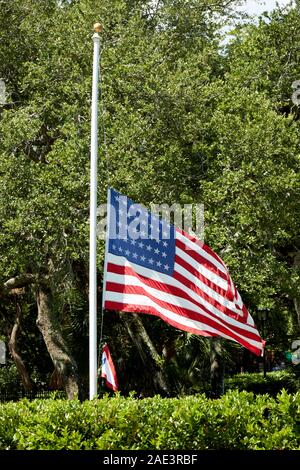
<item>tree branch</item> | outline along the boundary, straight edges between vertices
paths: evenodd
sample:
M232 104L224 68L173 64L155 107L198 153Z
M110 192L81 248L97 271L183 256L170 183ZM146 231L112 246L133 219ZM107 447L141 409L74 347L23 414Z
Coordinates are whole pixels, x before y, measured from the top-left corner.
M33 283L36 277L32 274L26 273L9 279L4 283L0 286L0 295L7 295L13 289L25 287Z

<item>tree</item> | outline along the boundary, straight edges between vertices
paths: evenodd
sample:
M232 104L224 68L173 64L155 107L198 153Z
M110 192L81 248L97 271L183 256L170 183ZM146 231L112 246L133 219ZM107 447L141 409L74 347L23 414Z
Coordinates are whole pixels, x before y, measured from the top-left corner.
M11 279L32 279L24 285L34 298L38 312L37 324L42 334L55 368L61 375L70 398L78 394L78 374L76 362L65 334L70 326L70 294L76 289L86 295L87 275L89 115L92 47L89 31L96 17L103 20L103 101L105 105L104 119L107 139L106 154L109 164L110 182L139 200L150 203L156 194L157 199L179 197L190 178L189 142L179 136L186 119L174 120L174 112L185 112L188 93L183 93L187 75L184 67L201 54L198 63L207 65L211 71L217 66L218 56L214 36L214 22L205 20L208 12L226 10L226 2L194 2L188 7L185 2L160 2L155 9L150 1L127 2L120 0L96 4L90 0L67 2L23 0L19 2L3 2L1 13L2 37L0 74L6 84L9 100L2 110L0 126L1 138L1 201L0 213L1 229L0 242L2 254L0 274L3 287ZM155 348L140 324L140 335L154 353ZM99 185L99 200L104 200L106 181ZM99 171L104 174L104 151L102 147ZM207 80L208 70L199 74L199 84ZM99 246L99 266L103 259L103 246ZM142 168L147 177L142 180L138 177ZM184 153L179 165L177 156ZM174 182L179 186L169 191Z
M268 310L270 315L268 334L274 344L284 343L293 329L294 317L290 314L292 299L299 299L299 277L295 264L299 243L297 232L299 183L298 158L299 126L294 108L283 113L282 93L287 93L289 80L297 69L297 61L288 62L282 76L279 69L289 56L285 30L282 26L298 21L298 6L289 13L278 11L268 23L262 19L258 26L248 26L240 31L225 55L220 53L219 28L234 2L199 0L129 1L118 0L97 2L90 0L67 2L23 0L19 2L1 2L0 78L4 80L9 96L0 114L0 244L1 252L0 269L1 301L4 306L7 292L14 288L24 288L34 306L32 310L55 368L71 398L79 393L79 383L86 383L87 333L89 160L90 106L92 55L91 28L96 19L103 22L101 71L102 77L101 121L105 142L99 149L99 202L105 202L107 184L143 203L204 202L206 210L206 240L226 261L246 303L256 317L258 307ZM160 320L112 314L103 331L109 339L115 330L123 340L112 339L113 348L122 359L120 367L138 357L139 371L144 373L145 349L149 363L144 383L152 393L163 390L172 379L168 374L168 365L184 362L184 357L163 353L180 339L182 334L162 325ZM103 266L104 242L98 241L98 266ZM291 53L297 54L297 35ZM269 81L265 81L265 69L269 72ZM102 268L98 268L101 283ZM136 377L132 382L139 387ZM201 349L192 349L197 355Z
M299 243L298 221L299 217L299 124L296 110L291 101L292 83L297 77L297 49L299 45L299 36L289 34L299 23L299 5L289 11L276 10L270 18L262 18L258 26L254 25L247 26L236 32L236 38L228 49L228 66L224 79L218 83L218 103L209 126L214 140L207 153L208 169L205 179L201 182L203 200L208 208L206 215L208 240L217 250L229 265L246 302L253 310L258 322L257 310L262 309L268 312L267 331L269 342L273 345L286 345L290 335L295 334L296 317L293 312L292 300L299 297L299 270L295 269Z

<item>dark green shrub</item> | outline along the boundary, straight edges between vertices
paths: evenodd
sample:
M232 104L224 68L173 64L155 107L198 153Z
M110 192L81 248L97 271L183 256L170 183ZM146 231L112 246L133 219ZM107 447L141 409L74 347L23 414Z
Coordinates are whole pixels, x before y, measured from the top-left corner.
M22 387L21 383L20 376L14 364L9 364L0 366L0 396L6 396L17 397Z
M299 390L299 382L296 377L292 372L285 370L281 371L271 372L267 373L266 378L263 377L263 373L246 373L238 374L232 377L225 378L225 391L231 390L235 390L252 392L255 394L268 394L275 397L283 389L293 394Z

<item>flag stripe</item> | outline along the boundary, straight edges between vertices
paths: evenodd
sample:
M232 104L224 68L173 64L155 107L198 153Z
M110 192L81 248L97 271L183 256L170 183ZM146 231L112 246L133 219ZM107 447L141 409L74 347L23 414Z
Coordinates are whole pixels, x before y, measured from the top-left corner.
M216 291L218 291L225 296L227 291L227 282L223 279L220 278L215 275L211 276L206 276L201 269L200 264L196 262L188 255L180 249L176 247L175 264L176 262L184 267L188 267L188 269L194 276L200 280L209 287L210 287Z
M195 243L191 238L188 238L187 234L180 230L176 228L176 236L177 240L181 241L185 245L185 249L194 251L198 255L197 257L200 261L202 263L206 266L213 270L218 274L227 276L227 270L225 266L221 261L219 257L212 255L212 252L207 250L207 246L203 244L199 243Z
M176 239L176 253L181 256L182 259L186 260L195 271L200 274L209 281L218 286L222 289L227 289L227 277L224 273L212 266L207 263L205 259L194 250L188 247L183 243Z
M207 311L208 315L216 316L226 324L230 324L230 326L240 328L248 332L257 333L256 328L241 322L233 317L225 314L225 313L215 308L210 302L206 302L201 296L201 292L198 294L196 290L191 290L188 286L181 282L177 281L176 277L164 276L170 279L166 281L161 279L164 275L161 275L155 279L149 279L145 271L146 269L137 265L127 264L126 260L122 259L113 255L109 255L112 259L113 262L108 264L108 275L107 280L112 281L116 279L111 276L111 273L114 273L123 275L132 275L140 278L142 277L143 283L155 288L167 294L176 291L175 289L179 289L181 296L195 303Z
M211 257L215 259L224 269L227 274L228 270L225 264L218 254L213 251L210 247L200 240L194 236L192 236L186 232L185 232L181 229L177 227L176 226L176 231L189 241L203 250Z
M242 314L241 310L239 309L223 295L221 295L216 291L207 286L199 279L195 276L187 269L187 265L184 267L178 263L178 265L175 261L175 266L174 278L176 279L184 284L189 284L194 291L199 295L205 299L212 303L212 305L217 305L220 310L227 314L236 316ZM177 257L176 261L178 261Z
M128 294L107 291L105 306L105 308L112 308L116 310L139 312L144 312L146 311L162 318L169 323L174 322L181 330L184 326L184 330L200 334L199 331L206 331L210 337L212 332L215 335L220 335L221 332L219 328L215 328L206 322L196 321L190 318L177 313L172 312L167 309L162 307L147 296L144 295ZM251 340L246 341L243 337L237 340L234 336L222 333L222 337L233 340L243 345L254 352L259 350L260 341Z
M111 281L107 282L107 291L116 292L126 294L134 294L135 292L140 295L145 295L162 307L165 308L174 313L182 312L183 315L197 321L201 319L210 325L214 325L215 328L218 328L229 335L237 335L240 337L244 336L248 340L259 340L258 336L250 332L246 332L240 328L233 328L232 325L227 324L227 325L218 318L208 313L202 308L190 303L181 297L181 298L166 294L151 288L138 282L139 280L133 276L125 276L124 284Z
M108 274L107 281L113 282L121 285L117 292L120 292L124 284L130 280L130 284L137 285L133 278L133 276L139 280L142 285L156 289L156 293L162 292L162 294L170 295L170 293L177 295L180 304L180 298L188 300L195 306L199 307L210 317L216 318L224 324L229 326L231 328L237 328L244 331L245 335L257 335L257 331L256 329L233 318L215 309L214 312L211 305L207 303L208 308L199 302L199 297L195 292L191 291L193 296L189 295L189 289L184 286L180 288L172 286L170 291L170 286L141 276L133 269L129 266L123 266L109 265L110 272ZM121 278L126 277L126 282Z

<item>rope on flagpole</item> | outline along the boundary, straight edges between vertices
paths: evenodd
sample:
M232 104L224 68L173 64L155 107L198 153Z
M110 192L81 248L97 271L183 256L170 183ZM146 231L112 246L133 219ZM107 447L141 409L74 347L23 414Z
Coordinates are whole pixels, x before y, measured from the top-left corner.
M106 112L105 101L103 91L102 74L100 74L99 85L100 101L102 109L102 118L101 120L103 136L103 151L105 158L106 169L107 189L109 186L110 180L109 165L109 161L107 149L107 137L105 121ZM102 351L103 345L103 336L104 314L104 304L102 300L101 304L100 323L100 331L98 353L98 370L100 370ZM102 295L104 295L104 288L103 290L104 282L104 277L103 275L102 291Z
M106 165L107 187L109 187L110 176L109 173L109 162L107 148L107 138L105 120L106 109L105 108L105 103L103 95L102 79L102 75L100 73L100 100L102 108L102 118L103 142L103 146L105 158ZM100 330L99 347L99 351L98 364L100 364L99 359L100 361L100 350L102 349L103 331L104 316L104 312L103 301L101 304L101 319ZM103 288L102 291L103 293Z
M104 264L102 290L101 316L100 336L99 345L98 366L99 368L100 366L100 351L102 351L103 344L102 343L103 339L103 335L104 313L104 299L105 295L106 275L107 267L108 245L108 235L107 231L110 224L110 204L111 204L109 187L108 186L107 195L107 204L108 202L107 211L107 215L106 228L107 226L106 234L105 255Z

